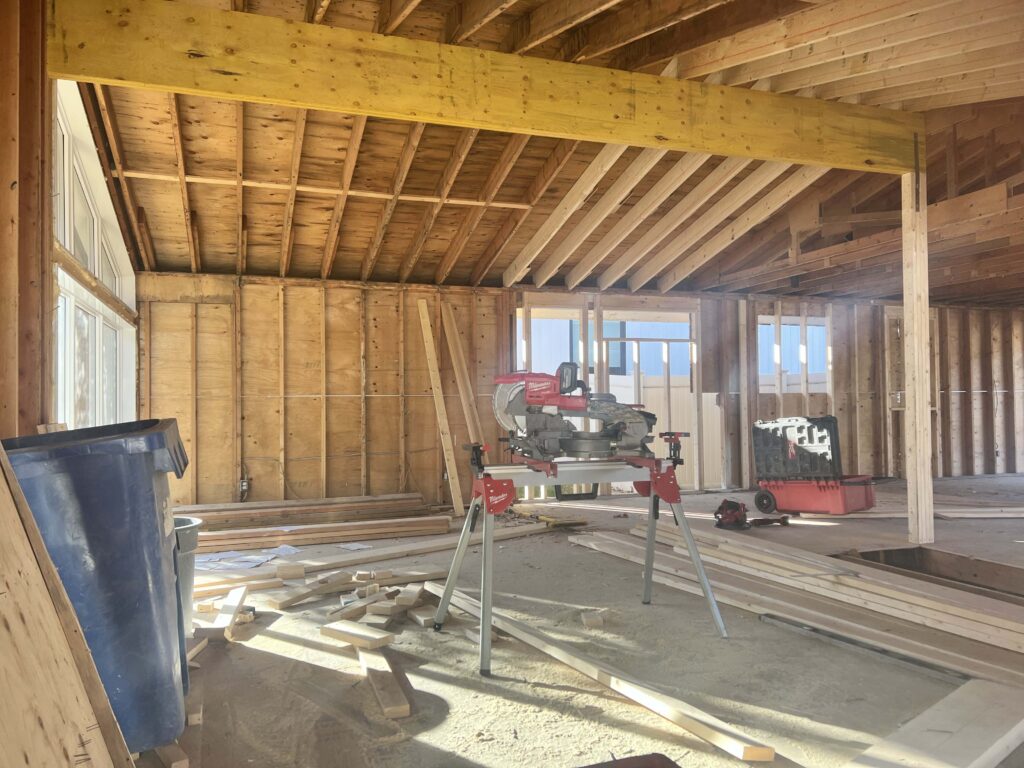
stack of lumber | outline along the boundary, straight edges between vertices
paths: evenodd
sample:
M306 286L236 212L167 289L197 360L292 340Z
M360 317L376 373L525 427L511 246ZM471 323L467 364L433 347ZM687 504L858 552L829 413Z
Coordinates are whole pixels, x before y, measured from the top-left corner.
M173 514L198 518L204 521L203 530L208 531L293 524L310 524L388 519L432 514L438 510L425 504L420 494L410 493L375 496L366 496L209 504L178 506L173 509Z
M752 536L695 531L702 558L727 570L834 600L846 604L867 608L872 611L1024 654L1024 607L957 589L875 569L869 566L833 558ZM659 527L658 537L674 545L676 553L685 554L685 545L673 527ZM646 536L646 532L634 528L633 534Z
M421 536L447 534L450 528L451 517L432 515L432 516L307 525L290 525L271 527L208 531L200 531L198 552L210 552L272 548L284 544L295 546L409 536Z
M739 551L739 561L725 560L720 551L729 547L708 545L708 534L697 532L704 564L719 602L763 615L773 616L852 643L975 677L1024 686L1024 658L1019 653L949 631L914 613L920 582L911 579L904 596L906 613L898 615L876 610L873 600L844 594L840 600L821 590L814 582L829 582L843 576L847 563L820 558L826 562L818 563L816 576L806 570L782 583L775 581L776 574L761 569L753 552ZM656 548L654 581L698 596L702 593L685 546L672 551ZM644 544L636 538L606 532L569 537L574 543L636 563L644 563ZM796 549L797 557L790 562L808 565L820 556ZM988 616L994 622L1012 605L990 600L999 607L985 606L999 612ZM659 530L659 537L675 544L674 532ZM948 604L950 610L959 610L959 601ZM848 577L855 583L861 579Z

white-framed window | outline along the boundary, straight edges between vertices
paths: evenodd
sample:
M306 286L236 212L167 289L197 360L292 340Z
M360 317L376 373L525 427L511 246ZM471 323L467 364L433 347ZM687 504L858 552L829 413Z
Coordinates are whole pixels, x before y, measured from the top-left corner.
M57 420L67 424L70 429L127 421L134 418L134 393L132 385L135 371L135 328L62 270L58 270L58 286L56 326L57 379L56 384Z
M136 328L62 268L56 267L57 287L55 321L55 419L73 429L133 420L136 413ZM55 88L53 144L53 238L105 287L130 308L135 306L134 272L126 249L77 85L68 81L56 81Z
M760 394L777 394L780 386L782 393L800 394L806 382L807 393L828 393L828 373L830 362L830 345L827 318L815 316L802 317L785 315L780 318L770 315L758 316L757 345L759 388Z

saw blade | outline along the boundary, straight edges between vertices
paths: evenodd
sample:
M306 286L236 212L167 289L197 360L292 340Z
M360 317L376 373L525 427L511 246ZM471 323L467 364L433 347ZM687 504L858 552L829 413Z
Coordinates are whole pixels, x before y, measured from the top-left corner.
M519 432L522 428L514 416L509 413L507 409L508 404L522 391L525 385L521 382L497 385L493 397L493 409L496 420L503 429L510 432Z

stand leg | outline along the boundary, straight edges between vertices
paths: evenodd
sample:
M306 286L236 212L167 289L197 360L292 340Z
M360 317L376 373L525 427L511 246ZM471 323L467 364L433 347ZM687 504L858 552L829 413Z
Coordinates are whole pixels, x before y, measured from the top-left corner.
M480 600L481 604L480 623L480 673L484 676L490 676L491 637L492 627L492 595L494 518L485 512L483 523L482 567Z
M473 499L467 512L464 524L445 585L445 589L434 618L434 631L440 631L446 617L452 594L455 588L456 581L476 523L477 518L481 509L481 499L478 497Z
M642 603L646 605L650 604L652 592L653 567L655 552L657 520L659 515L659 496L652 491L650 496L645 555L645 561L643 575L643 590Z
M707 600L714 620L721 637L727 638L728 636L717 602L706 574L698 548L684 513L681 508L677 510L675 505L670 505L677 525L681 531L686 542L688 550L704 595Z

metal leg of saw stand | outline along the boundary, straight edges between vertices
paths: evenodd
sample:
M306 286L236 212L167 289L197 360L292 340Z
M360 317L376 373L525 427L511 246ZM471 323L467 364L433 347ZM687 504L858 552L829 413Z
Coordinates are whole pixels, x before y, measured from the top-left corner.
M480 602L480 674L486 676L490 674L492 594L495 518L484 509L482 499L476 497L470 505L440 601L434 619L434 631L441 631L447 615L452 595L455 589L456 581L477 520L482 515L483 520L481 581Z
M729 638L709 580L704 569L702 560L697 545L682 508L670 503L669 505L677 526L681 531L685 541L696 573L704 595L707 601L717 628L722 638ZM652 491L650 498L645 555L643 593L642 603L646 605L651 602L657 523L659 512L659 496Z

